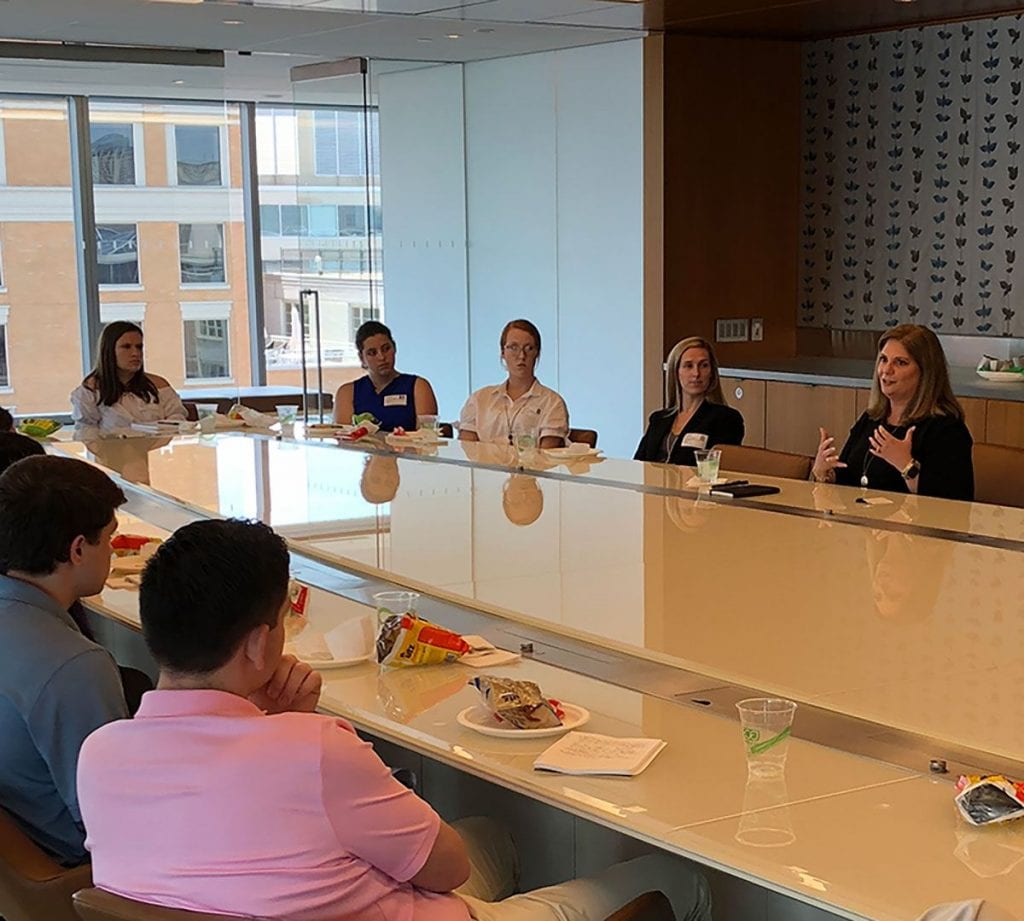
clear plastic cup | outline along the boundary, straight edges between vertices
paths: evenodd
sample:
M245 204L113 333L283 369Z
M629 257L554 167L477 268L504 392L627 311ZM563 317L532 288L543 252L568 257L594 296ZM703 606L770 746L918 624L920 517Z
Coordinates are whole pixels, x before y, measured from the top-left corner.
M538 443L537 433L533 432L520 432L513 435L513 441L516 451L519 462L529 461L534 458Z
M373 594L373 598L377 612L377 625L378 631L386 619L393 615L411 614L415 616L417 611L420 594L415 592L405 591L387 591Z
M295 424L298 414L298 406L289 404L287 405L282 404L275 406L279 423L285 424Z
M737 703L746 753L749 773L762 777L778 776L784 772L791 729L797 706L793 701L775 698L748 698Z
M418 429L436 434L438 426L438 415L425 414L423 415L417 415L417 425Z
M697 473L698 477L705 483L713 484L718 478L721 453L720 449L696 449L695 453Z
M735 840L747 846L761 848L784 847L796 841L789 806L789 798L784 773L763 777L748 773L742 812L737 831L734 836Z
M205 434L214 433L216 425L216 413L219 405L215 403L197 403L196 407L198 419L199 431Z

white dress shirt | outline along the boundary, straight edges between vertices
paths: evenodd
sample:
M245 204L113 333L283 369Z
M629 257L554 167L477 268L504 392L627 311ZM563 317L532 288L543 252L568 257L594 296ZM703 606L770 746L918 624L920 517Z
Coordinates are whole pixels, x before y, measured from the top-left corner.
M174 420L183 421L188 417L185 408L177 392L170 385L157 388L157 400L147 402L135 394L127 393L113 406L101 405L99 392L81 385L71 393L72 417L77 426L98 427L100 433L105 433L129 429L133 423L150 423L162 420Z
M471 394L460 413L459 431L474 432L480 441L498 444L509 444L516 434L534 434L539 442L544 437L553 436L565 440L569 430L569 419L566 404L559 394L535 380L529 390L514 401L509 397L505 383L484 387Z

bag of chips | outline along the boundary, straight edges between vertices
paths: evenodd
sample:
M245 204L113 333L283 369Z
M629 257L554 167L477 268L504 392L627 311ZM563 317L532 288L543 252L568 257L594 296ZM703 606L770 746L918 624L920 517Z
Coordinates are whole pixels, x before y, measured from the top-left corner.
M536 683L489 676L479 676L471 679L468 683L479 691L484 704L498 719L520 729L534 729L553 728L562 725L562 718L556 710L557 703L546 699Z
M441 664L453 662L471 650L470 645L458 634L407 613L390 615L381 626L376 645L378 662L384 666L408 666Z
M956 786L957 791L956 804L961 815L969 824L976 826L983 826L1001 823L1024 817L1024 783L1013 782L1002 775L961 775L958 779Z

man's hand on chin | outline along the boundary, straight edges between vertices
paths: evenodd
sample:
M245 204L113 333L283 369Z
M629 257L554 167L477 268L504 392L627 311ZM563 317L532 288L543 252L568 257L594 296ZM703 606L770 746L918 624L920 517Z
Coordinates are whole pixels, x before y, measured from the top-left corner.
M264 686L251 694L249 700L269 714L288 712L314 712L318 703L322 686L322 676L308 664L300 661L293 655L283 655L273 674Z

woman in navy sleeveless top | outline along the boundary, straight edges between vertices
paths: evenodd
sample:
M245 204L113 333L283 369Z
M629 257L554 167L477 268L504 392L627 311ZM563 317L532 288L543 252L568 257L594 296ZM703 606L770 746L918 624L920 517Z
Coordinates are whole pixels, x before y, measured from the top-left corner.
M362 367L369 372L364 377L341 386L336 393L334 403L334 421L338 424L350 424L354 415L369 412L379 421L382 431L392 431L399 427L410 431L417 428L417 415L436 415L438 410L435 395L428 381L415 375L399 373L395 369L396 345L388 327L378 321L366 321L357 331L356 344Z

